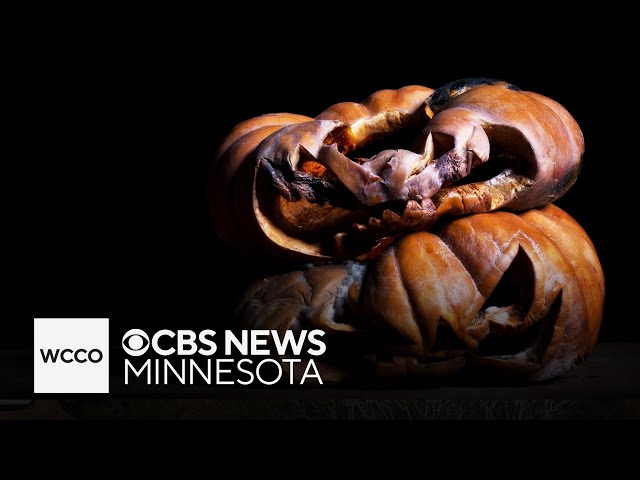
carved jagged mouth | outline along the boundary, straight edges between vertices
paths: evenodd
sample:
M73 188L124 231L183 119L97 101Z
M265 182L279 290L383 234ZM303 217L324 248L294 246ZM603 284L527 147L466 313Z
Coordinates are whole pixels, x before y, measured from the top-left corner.
M535 175L535 159L531 149L518 131L507 127L477 126L464 133L461 139L449 134L430 130L428 121L408 119L384 134L377 132L362 140L350 127L340 126L330 132L315 157L299 146L299 160L294 168L289 162L275 163L266 158L260 159L265 174L259 187L263 190L275 187L280 194L271 207L272 216L280 228L289 235L302 239L319 240L324 252L335 257L346 257L360 254L372 248L381 239L414 229L429 228L444 215L459 215L492 211L506 204L531 183Z
M439 325L434 351L424 355L407 356L384 354L369 354L366 358L367 363L373 367L376 373L394 377L399 375L428 376L437 376L454 373L462 369L467 363L468 356L487 367L509 364L515 368L502 372L506 375L519 375L522 371L537 372L542 367L541 358L550 346L562 303L562 293L560 293L545 316L529 327L520 335L506 335L492 324L486 338L482 340L478 348L472 352L468 352L447 325ZM495 317L503 314L505 319L515 320L522 317L522 311L515 306L498 309L489 308L478 315L491 314Z
M562 291L558 288L550 306L543 315L532 315L532 306L535 301L535 274L532 261L521 247L513 261L480 309L468 328L483 332L478 346L471 351L453 331L447 322L441 321L438 326L435 341L429 351L418 354L397 354L403 351L409 352L411 346L396 332L381 332L386 347L395 354L384 353L370 354L367 360L382 372L423 375L451 373L463 367L468 356L484 361L506 363L536 372L541 366L541 360L550 345L562 305Z

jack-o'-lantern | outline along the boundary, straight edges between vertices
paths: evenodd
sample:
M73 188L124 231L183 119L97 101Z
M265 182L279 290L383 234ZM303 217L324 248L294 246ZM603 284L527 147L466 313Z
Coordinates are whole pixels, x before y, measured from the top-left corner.
M224 141L210 175L210 191L214 222L221 239L237 249L294 261L311 261L351 258L367 251L382 239L412 229L427 229L441 217L487 212L501 208L518 211L548 204L563 194L576 180L584 148L582 134L572 116L555 101L535 93L522 91L504 82L479 79L454 82L434 91L421 85L376 92L361 103L341 103L330 107L314 118L284 113L259 116L238 125Z
M310 264L258 282L246 291L237 311L236 326L251 329L297 330L319 328L326 332L330 351L325 362L341 376L364 372L381 376L422 377L446 376L470 366L484 372L510 375L528 380L543 380L559 375L583 360L596 343L604 301L604 276L594 248L586 233L567 213L550 204L566 192L577 179L584 149L582 132L570 114L555 101L504 82L479 78L453 82L435 90L418 86L376 92L363 102L334 104L315 118L289 114L264 115L239 124L225 140L210 175L210 189L215 226L223 241L245 254Z
M376 259L367 262L349 261L337 264L316 266L264 279L248 289L238 309L238 325L244 328L277 330L282 334L287 330L324 329L326 343L339 345L339 353L335 368L350 373L366 371L366 359L375 375L428 377L448 375L468 365L493 373L509 375L529 380L542 380L557 376L583 360L595 345L602 316L604 293L604 277L595 249L585 232L567 213L552 205L518 214L504 212L473 215L446 223L433 232L414 232L400 238Z

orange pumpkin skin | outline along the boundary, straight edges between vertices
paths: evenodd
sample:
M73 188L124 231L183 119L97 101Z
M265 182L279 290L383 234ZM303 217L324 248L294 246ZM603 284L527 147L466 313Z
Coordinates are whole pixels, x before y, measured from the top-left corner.
M504 374L531 381L544 380L561 375L587 356L596 342L602 316L604 297L604 277L594 246L582 228L560 208L550 205L517 215L506 212L473 215L451 221L435 232L416 232L407 234L372 261L319 266L266 279L248 289L239 307L237 324L243 328L288 330L319 328L326 330L326 342L338 341L351 346L350 356L370 360L370 373L380 376L430 377L448 375L468 366L493 374ZM336 368L353 373L355 367L337 364Z
M531 92L516 91L503 82L452 92L451 88L432 89L416 86L376 92L360 104L347 102L331 106L315 118L285 113L263 115L239 124L223 142L209 178L209 189L215 228L224 242L241 251L293 261L322 261L355 257L370 249L382 238L416 229L428 229L443 216L488 212L501 208L518 211L547 204L564 194L577 177L584 148L581 130L568 112L553 100ZM387 148L375 149L376 142L387 142ZM485 178L467 177L472 171Z

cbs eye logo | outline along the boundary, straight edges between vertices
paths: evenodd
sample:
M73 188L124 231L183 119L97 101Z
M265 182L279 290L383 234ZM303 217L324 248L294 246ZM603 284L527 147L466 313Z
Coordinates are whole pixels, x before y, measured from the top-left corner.
M123 335L122 346L126 353L131 356L141 356L145 354L149 347L150 342L147 334L142 329L131 329Z

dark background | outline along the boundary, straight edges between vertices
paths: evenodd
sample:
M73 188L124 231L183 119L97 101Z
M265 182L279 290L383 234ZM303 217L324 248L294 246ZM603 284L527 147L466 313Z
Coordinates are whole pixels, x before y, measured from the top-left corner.
M27 142L27 176L34 203L30 224L29 280L20 310L20 335L2 338L1 342L31 346L31 323L34 316L106 316L121 330L151 326L217 327L227 320L235 285L242 272L218 242L210 222L205 190L205 174L221 140L237 122L263 113L285 111L314 116L328 106L339 101L359 101L378 89L420 84L434 88L455 79L473 76L494 77L548 96L562 103L581 125L587 144L582 172L575 186L557 203L580 222L596 245L605 273L607 291L601 341L640 340L640 323L635 317L635 244L630 240L629 223L617 219L632 205L635 148L623 146L629 129L622 120L629 85L613 55L594 53L589 27L578 36L572 33L528 46L518 44L514 53L501 45L517 41L505 33L500 42L469 38L465 47L453 47L447 38L395 22L385 26L363 25L354 32L343 27L327 31L328 17L306 32L303 25L260 23L259 13L253 12L254 24L237 21L224 33L216 28L227 20L218 16L207 26L192 29L141 17L130 25L85 23L72 29L60 28L38 40L23 61L30 69L24 80L31 101L27 113L39 132ZM463 36L453 28L449 36Z

